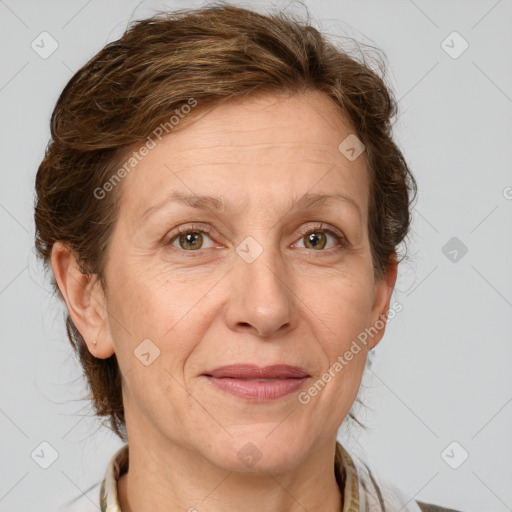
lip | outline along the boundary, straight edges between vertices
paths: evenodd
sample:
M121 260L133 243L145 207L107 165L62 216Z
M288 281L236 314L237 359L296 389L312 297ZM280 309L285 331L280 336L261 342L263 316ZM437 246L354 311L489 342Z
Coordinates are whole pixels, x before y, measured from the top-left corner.
M262 367L246 364L239 364L220 367L203 374L214 386L223 391L253 402L266 402L278 399L298 390L310 376L305 370L299 367L282 364ZM262 381L258 379L276 379L271 381Z

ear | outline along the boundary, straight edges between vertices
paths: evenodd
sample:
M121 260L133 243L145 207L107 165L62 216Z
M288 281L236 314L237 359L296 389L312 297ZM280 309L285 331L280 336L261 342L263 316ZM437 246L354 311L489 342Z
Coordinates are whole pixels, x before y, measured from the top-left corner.
M107 358L115 353L110 333L105 295L97 274L84 274L80 268L77 254L65 244L56 241L52 249L51 258L52 270L61 293L66 303L72 321L84 339L92 355L101 359Z
M370 335L368 338L367 349L372 350L379 343L383 336L385 331L387 317L390 305L391 298L394 288L397 276L397 268L398 266L396 253L393 253L390 257L387 267L382 277L375 285L374 301L370 317L370 323L369 327Z

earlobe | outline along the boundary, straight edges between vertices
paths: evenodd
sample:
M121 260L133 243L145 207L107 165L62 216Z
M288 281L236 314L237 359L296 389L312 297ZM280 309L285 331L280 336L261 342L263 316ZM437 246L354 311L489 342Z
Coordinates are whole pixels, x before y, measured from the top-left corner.
M70 317L86 343L91 354L100 359L110 357L114 352L113 345L110 334L105 296L96 274L85 274L80 267L76 253L69 246L57 241L52 248L51 263L54 276L60 291L65 301Z
M368 350L375 348L382 338L385 332L387 317L390 306L391 297L396 282L398 266L396 252L390 256L388 265L381 279L376 283L375 288L374 302L371 314L371 319L370 330L373 334L369 339L367 346Z

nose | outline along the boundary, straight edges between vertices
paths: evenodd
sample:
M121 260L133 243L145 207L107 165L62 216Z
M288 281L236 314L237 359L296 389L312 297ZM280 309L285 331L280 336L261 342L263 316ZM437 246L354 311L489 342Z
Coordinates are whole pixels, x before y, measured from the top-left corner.
M241 257L235 262L236 268L230 273L229 294L226 310L226 322L231 330L241 332L249 332L261 337L267 337L280 336L294 328L296 321L296 297L287 278L284 267L276 256L275 252L267 248L250 264Z

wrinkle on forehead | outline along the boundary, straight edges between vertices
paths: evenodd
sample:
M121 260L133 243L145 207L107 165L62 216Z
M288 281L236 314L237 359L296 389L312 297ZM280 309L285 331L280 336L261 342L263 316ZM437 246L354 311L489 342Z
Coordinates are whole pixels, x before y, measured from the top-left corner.
M353 131L339 114L333 101L324 94L317 92L287 97L283 100L270 96L226 102L202 115L197 122L178 132L169 134L143 159L126 179L133 182L127 197L140 213L163 199L167 193L178 188L185 192L229 196L248 189L255 200L270 193L278 195L285 204L289 195L301 195L308 191L317 192L322 188L354 197L366 217L368 181L364 155L350 163L338 149L340 142Z
M348 121L337 105L327 94L317 91L310 91L306 93L291 95L275 95L268 92L242 98L234 98L197 115L198 124L193 122L190 126L200 140L191 141L186 135L187 129L170 134L168 138L174 138L175 150L192 149L191 143L195 149L208 148L213 146L217 148L250 147L257 149L259 144L263 150L266 145L280 147L290 144L324 147L327 151L337 150L339 143L339 131L347 131ZM323 124L326 129L323 134L308 128L316 122ZM273 138L269 139L269 130L279 129L279 143ZM293 128L304 126L303 131L290 130L290 121L293 117ZM218 145L219 134L225 143ZM290 105L295 108L290 113ZM296 108L298 102L301 108ZM253 126L258 122L260 126ZM326 133L331 134L326 138Z

